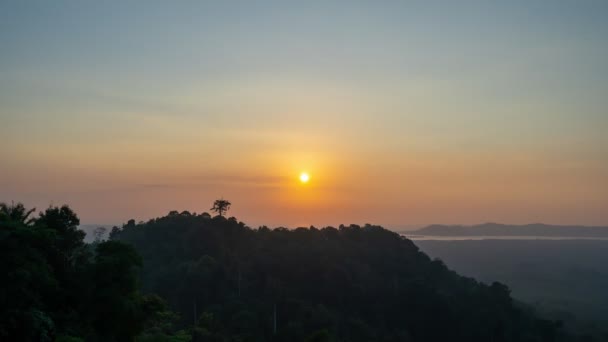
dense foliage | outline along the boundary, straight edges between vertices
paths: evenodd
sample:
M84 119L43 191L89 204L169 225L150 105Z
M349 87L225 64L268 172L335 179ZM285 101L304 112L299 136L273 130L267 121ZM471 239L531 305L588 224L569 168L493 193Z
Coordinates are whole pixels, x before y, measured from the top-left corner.
M155 296L143 296L139 294L139 282L137 270L141 265L141 258L131 246L117 241L98 242L88 246L83 241L85 233L77 229L80 220L69 207L51 207L34 218L29 218L34 210L26 210L21 204L13 205L0 204L0 320L0 341L78 341L82 339L89 341L130 341L141 333L147 323L165 311L162 300Z
M167 216L136 224L133 220L111 232L110 241L85 244L77 216L66 206L49 208L35 218L21 205L0 205L0 250L2 273L0 293L0 340L21 341L363 341L565 341L556 323L540 319L512 301L507 287L499 283L486 285L452 272L439 260L432 260L407 239L377 226L342 226L338 228L252 229L233 218L172 212ZM165 300L174 311L165 308Z
M263 227L252 229L233 218L172 212L167 216L136 224L132 221L112 231L111 239L132 243L144 259L143 284L145 290L157 293L182 315L184 326L196 324L192 335L199 341L537 341L557 341L558 330L555 323L539 319L513 303L507 287L499 283L486 285L452 272L439 260L431 260L409 240L377 226L346 226L322 228L270 229Z

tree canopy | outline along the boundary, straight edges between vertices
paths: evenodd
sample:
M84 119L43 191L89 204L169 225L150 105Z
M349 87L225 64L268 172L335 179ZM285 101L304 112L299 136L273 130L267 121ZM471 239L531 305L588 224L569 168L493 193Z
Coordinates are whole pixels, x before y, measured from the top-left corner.
M251 228L231 217L177 214L154 219L134 225L126 225L116 231L112 238L133 244L144 260L142 284L145 291L159 293L182 317L182 328L194 324L193 338L204 341L475 341L555 341L559 335L556 323L540 319L526 307L513 301L506 286L498 282L488 285L461 276L450 270L439 260L432 260L407 239L397 234L374 225L287 229Z
M32 211L18 205L0 205L0 282L0 340L37 341L303 341L576 341L577 337L564 333L557 322L541 319L527 307L512 300L508 287L500 283L484 284L451 271L439 260L432 260L409 240L397 234L373 225L291 229L260 227L254 230L232 217L174 211L165 216L138 223L133 220L111 230L109 242L98 239L90 244L83 243L84 232L78 230L79 218L68 206L50 207L32 219Z
M219 199L215 201L213 206L210 210L214 212L218 213L219 216L223 216L230 208L231 204L232 203L228 201L223 199Z
M141 265L141 258L132 246L118 241L106 241L88 245L83 242L85 232L78 230L79 218L68 206L49 207L35 218L29 218L34 210L26 210L22 204L10 205L0 203L0 284L0 341L51 341L78 337L91 341L129 341L142 332L146 319L153 314L146 311L145 301L147 297L140 294L138 271Z

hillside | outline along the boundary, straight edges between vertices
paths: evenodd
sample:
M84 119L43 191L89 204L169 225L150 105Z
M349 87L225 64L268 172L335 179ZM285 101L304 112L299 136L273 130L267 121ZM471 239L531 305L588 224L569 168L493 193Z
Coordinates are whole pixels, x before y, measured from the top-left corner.
M608 238L608 227L594 226L571 226L549 225L537 223L538 224L518 225L509 225L494 223L483 224L470 226L452 225L432 225L416 230L407 232L407 234L433 236L537 236L560 237Z
M0 263L4 286L0 288L0 340L13 341L109 342L132 341L291 341L525 341L574 341L583 340L565 332L561 323L540 318L526 306L513 300L507 286L497 282L487 285L449 270L441 261L431 259L406 238L375 225L287 229L251 228L233 218L173 211L166 216L139 223L132 220L120 228L113 227L109 241L84 242L84 231L78 230L79 218L68 206L51 207L35 216L21 204L9 205L0 203Z
M509 285L513 298L531 303L548 317L554 317L567 321L568 328L587 333L604 336L604 340L608 340L608 266L608 241L571 239L565 240L509 240L487 239L485 240L416 240L415 244L430 256L440 258L451 268L461 274L486 282L499 281Z
M142 277L144 291L154 292L167 299L171 307L181 314L183 327L196 322L200 340L271 341L505 341L555 341L558 329L554 323L539 319L513 302L507 287L499 283L486 285L452 272L440 261L431 259L406 238L377 226L355 226L287 229L251 228L233 218L173 212L167 216L136 224L133 220L110 234L112 239L131 243L144 259Z

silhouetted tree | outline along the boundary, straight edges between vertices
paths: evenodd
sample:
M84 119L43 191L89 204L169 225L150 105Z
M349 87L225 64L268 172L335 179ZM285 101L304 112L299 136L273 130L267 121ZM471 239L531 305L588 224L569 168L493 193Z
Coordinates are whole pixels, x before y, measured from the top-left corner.
M0 203L0 221L8 221L19 222L24 224L29 225L33 223L35 219L29 216L37 209L33 208L27 211L22 203L12 204L10 206L4 203Z
M138 279L137 270L142 264L141 258L132 246L118 241L105 241L97 245L94 263L90 269L90 278L95 286L95 291L91 291L91 298L89 304L93 310L89 313L92 325L98 335L108 342L116 337L120 337L119 341L133 341L135 336L143 330L141 299L138 293Z
M230 209L231 203L228 201L223 199L219 199L215 201L213 206L210 210L215 212L222 216Z
M0 341L133 341L154 320L159 321L159 315L171 316L156 304L153 297L142 296L139 292L138 272L141 265L141 258L132 246L119 241L99 242L91 245L84 243L85 232L78 229L79 218L68 206L50 207L35 218L28 218L34 210L26 210L21 203L8 205L0 202L0 285Z

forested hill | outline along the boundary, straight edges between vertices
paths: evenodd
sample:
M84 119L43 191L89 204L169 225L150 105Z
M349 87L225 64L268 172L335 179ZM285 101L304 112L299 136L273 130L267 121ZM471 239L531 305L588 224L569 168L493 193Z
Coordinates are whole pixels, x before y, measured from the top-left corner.
M538 224L518 225L509 225L494 223L486 223L484 224L470 226L450 225L431 225L414 231L410 231L405 234L411 234L433 236L530 236L567 237L608 238L608 227L596 226L570 226Z
M553 341L560 339L555 323L539 319L513 302L506 286L498 283L486 285L448 270L441 261L431 260L408 239L377 226L354 226L288 229L250 228L233 218L173 212L167 216L137 224L132 220L120 229L113 229L111 239L131 243L143 258L143 291L158 293L181 315L183 328L196 323L193 335L203 341Z
M36 216L22 205L0 204L0 266L2 270L0 293L0 341L120 342L183 341L261 341L326 341L571 341L579 339L565 335L557 323L541 319L512 301L507 287L497 282L487 286L448 270L441 261L431 260L409 240L377 226L327 228L271 229L264 227L252 229L233 218L173 212L166 216L137 224L133 221L111 231L111 241L84 242L84 232L78 230L79 218L68 206L50 207Z

